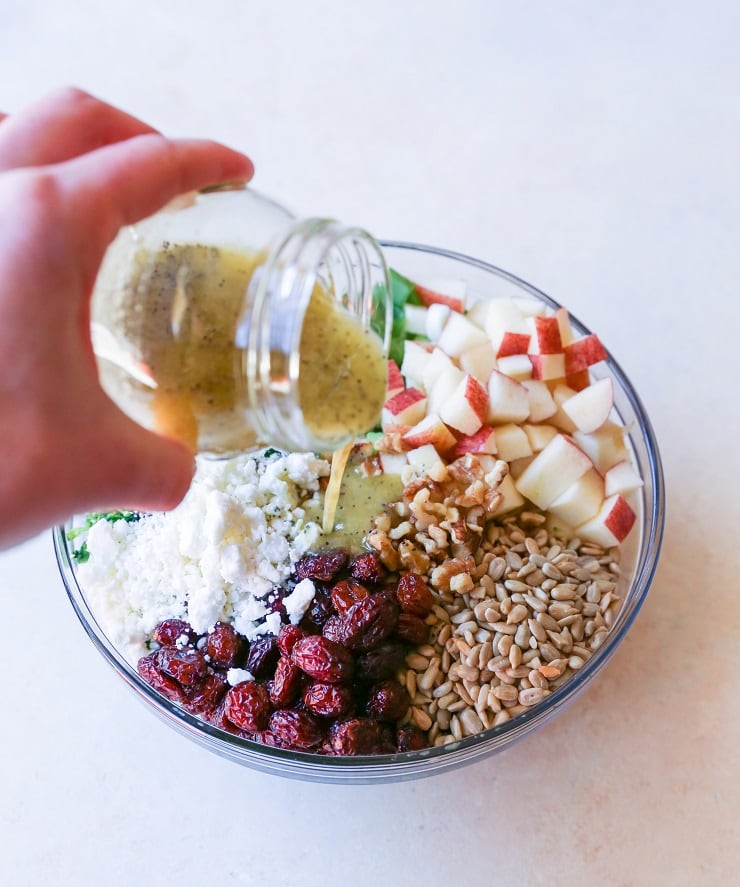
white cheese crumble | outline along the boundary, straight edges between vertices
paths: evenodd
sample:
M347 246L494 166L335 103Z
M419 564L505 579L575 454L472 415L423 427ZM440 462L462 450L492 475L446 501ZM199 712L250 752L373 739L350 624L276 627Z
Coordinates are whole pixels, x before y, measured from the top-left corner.
M240 683L254 680L254 676L247 670L242 668L231 668L227 670L226 677L227 681L231 686L235 686Z
M186 619L197 633L206 633L218 620L232 622L236 630L250 638L265 632L278 633L281 614L270 611L270 593L289 577L292 565L318 542L322 530L317 520L321 512L319 479L329 474L329 463L308 453L273 454L254 453L222 461L198 460L195 478L183 502L171 512L150 514L135 522L100 520L90 528L86 540L90 558L78 567L79 579L90 605L108 637L132 663L146 653L145 640L157 623L167 618ZM298 622L314 597L313 583L302 581L284 601L290 622Z

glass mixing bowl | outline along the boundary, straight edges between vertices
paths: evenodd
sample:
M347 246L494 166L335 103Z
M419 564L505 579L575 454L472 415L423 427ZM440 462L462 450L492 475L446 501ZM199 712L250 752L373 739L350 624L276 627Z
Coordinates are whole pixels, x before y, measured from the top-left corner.
M622 568L626 583L620 612L605 640L578 672L537 705L501 725L441 747L382 756L331 757L270 747L227 734L181 709L149 686L108 639L87 602L84 588L80 587L63 526L53 530L55 551L62 578L79 620L102 655L147 707L175 729L212 752L233 761L269 773L305 780L340 783L377 783L418 778L449 770L501 751L536 730L558 714L590 684L622 642L646 597L656 569L664 525L664 484L659 454L651 424L636 392L615 360L611 356L592 373L595 378L609 376L613 379L615 408L627 430L633 458L645 485L630 500L637 514L635 526L622 549ZM470 291L493 296L534 297L554 309L560 306L535 287L494 266L454 252L408 243L386 241L383 245L387 264L410 278L440 278L465 280ZM573 329L584 336L590 331L572 317Z

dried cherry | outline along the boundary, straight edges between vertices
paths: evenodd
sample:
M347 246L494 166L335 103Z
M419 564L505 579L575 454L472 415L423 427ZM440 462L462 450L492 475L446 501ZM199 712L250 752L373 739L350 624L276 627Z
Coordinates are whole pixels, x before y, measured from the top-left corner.
M341 548L336 548L305 556L298 561L295 566L295 574L299 580L308 579L324 582L331 582L348 561L348 554L346 550Z
M396 736L396 744L399 752L420 750L428 747L429 743L424 732L415 727L406 726L398 729Z
M280 630L277 637L277 644L281 654L285 656L289 656L295 643L300 639L305 636L305 632L299 626L290 624L292 625L284 625Z
M252 640L245 662L245 668L256 678L266 678L272 674L280 654L276 637L272 635L261 635Z
M370 717L378 721L393 723L401 720L406 714L410 706L410 699L405 689L396 680L386 680L373 686L368 695L367 712Z
M284 707L292 704L299 696L302 684L303 674L299 668L286 656L281 656L277 663L274 676L269 691L270 698L275 707Z
M310 712L296 709L286 708L275 711L270 717L268 729L282 744L297 749L308 749L316 746L323 740L323 732L319 723Z
M378 722L368 718L353 718L348 720L335 722L330 729L329 737L333 753L339 755L370 755L378 752L382 742L382 736Z
M425 617L431 612L434 602L432 594L425 580L416 573L407 573L399 579L396 589L396 596L403 611L421 617Z
M377 584L383 581L385 577L385 571L377 555L373 552L365 552L354 557L351 562L349 567L349 571L352 578L364 583Z
M400 612L394 633L395 637L407 644L414 646L420 646L427 643L429 635L429 628L426 622L421 617L405 612Z
M157 653L151 653L138 660L137 669L140 676L151 686L167 698L174 702L183 703L185 698L182 688L175 680L162 673L156 662Z
M153 631L151 636L152 640L161 646L174 646L183 636L187 638L187 643L191 644L196 642L198 636L192 629L188 622L180 619L171 618L163 621L156 626Z
M406 651L400 644L391 642L382 644L378 647L357 657L356 662L356 674L359 679L377 681L393 677L404 664Z
M206 650L214 666L221 668L231 668L241 664L244 651L244 638L236 632L232 625L218 621L207 635Z
M349 688L342 685L324 683L316 681L310 684L304 688L302 696L304 704L310 711L319 716L337 718L344 717L351 711L353 704L352 694Z
M336 611L340 616L344 617L352 606L357 602L367 597L369 593L366 587L356 581L348 580L341 580L334 585L331 590L331 597Z
M200 685L208 673L207 663L201 651L189 649L180 650L174 647L161 647L154 655L156 665L161 672L177 681L184 688L194 687Z
M301 639L294 645L291 655L294 663L303 671L311 677L324 683L339 683L346 682L351 677L353 668L353 658L345 647L320 635L312 635Z
M322 588L317 588L314 597L301 622L301 626L310 631L320 633L325 623L330 617L336 613L332 599L328 591Z
M216 672L210 672L206 677L203 683L193 691L187 693L185 708L193 714L201 714L210 721L218 709L228 689L228 684L224 675Z
M356 651L365 652L376 647L394 631L398 618L398 608L394 602L381 594L373 594L359 601L350 608L343 620L342 631L342 640L346 647Z
M255 732L266 729L272 708L270 697L267 688L254 681L244 681L229 689L224 700L224 715L233 724L241 730Z
M321 632L323 636L337 643L342 643L342 620L340 616L336 615L329 617L325 623Z

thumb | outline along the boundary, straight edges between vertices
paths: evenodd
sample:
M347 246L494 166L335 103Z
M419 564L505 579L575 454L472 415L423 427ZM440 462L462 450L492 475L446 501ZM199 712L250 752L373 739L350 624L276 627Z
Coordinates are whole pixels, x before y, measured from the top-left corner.
M96 501L87 507L113 507L144 511L157 511L172 509L182 500L190 485L194 470L194 455L181 443L146 430L128 418L120 410L107 411L97 432L95 468L87 476L86 486L90 497Z

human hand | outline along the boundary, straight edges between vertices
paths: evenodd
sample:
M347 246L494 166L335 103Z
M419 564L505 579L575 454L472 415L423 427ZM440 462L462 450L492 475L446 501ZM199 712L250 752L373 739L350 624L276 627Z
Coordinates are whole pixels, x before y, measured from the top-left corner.
M169 140L142 122L78 90L66 89L12 116L0 115L0 424L0 550L78 511L119 507L157 511L174 507L186 492L194 472L192 455L180 444L146 431L126 417L100 388L89 332L89 300L104 252L120 228L152 214L181 193L229 181L249 181L254 170L250 161L243 155L210 141Z

